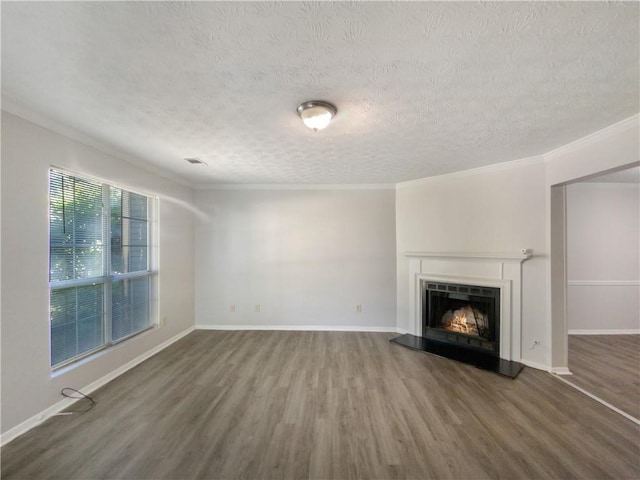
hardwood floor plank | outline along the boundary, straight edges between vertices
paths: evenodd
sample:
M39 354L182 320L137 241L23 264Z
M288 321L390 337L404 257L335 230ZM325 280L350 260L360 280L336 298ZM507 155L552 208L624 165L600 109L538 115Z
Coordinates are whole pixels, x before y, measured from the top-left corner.
M566 378L571 382L636 418L640 420L640 335L569 335L569 368L573 375Z
M96 406L85 414L53 417L2 448L2 479L397 479L640 478L640 427L543 372L526 368L515 381L459 363L388 343L392 334L337 332L195 331L95 392Z

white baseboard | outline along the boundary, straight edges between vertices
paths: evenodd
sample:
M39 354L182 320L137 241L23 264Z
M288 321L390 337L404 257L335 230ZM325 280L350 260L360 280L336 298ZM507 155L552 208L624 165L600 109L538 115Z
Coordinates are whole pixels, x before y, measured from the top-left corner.
M567 367L552 367L548 370L552 373L559 376L572 375L573 375Z
M174 336L128 362L120 367L79 390L86 394L91 393L132 368L174 343L194 330L193 326ZM3 433L0 437L0 446L4 446L14 439L58 413L69 407L80 399L65 398L14 427Z
M551 367L547 365L541 363L528 360L522 358L519 362L528 367L551 373L558 375L572 375L568 368L564 367Z
M398 333L399 331L396 327L368 326L332 326L322 325L318 326L296 325L234 325L212 324L197 324L194 329L207 330L233 330L286 331L328 331L351 332L367 332L390 333Z
M600 329L596 330L592 329L569 329L568 332L569 335L636 335L640 334L640 329Z

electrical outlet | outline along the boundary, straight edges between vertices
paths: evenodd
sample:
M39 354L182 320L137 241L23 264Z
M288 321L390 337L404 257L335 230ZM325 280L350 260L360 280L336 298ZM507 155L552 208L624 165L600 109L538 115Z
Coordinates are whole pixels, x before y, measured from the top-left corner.
M356 311L357 313L361 313L362 311L362 306L361 304L357 304L356 307Z
M258 313L262 310L261 309L260 304L255 304L255 312Z
M229 310L231 310L229 311L233 313L236 311L236 307L235 304L231 304Z

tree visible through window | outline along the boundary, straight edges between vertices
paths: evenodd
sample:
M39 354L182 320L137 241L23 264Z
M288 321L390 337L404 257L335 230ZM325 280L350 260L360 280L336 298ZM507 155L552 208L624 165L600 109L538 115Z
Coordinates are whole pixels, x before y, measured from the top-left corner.
M153 325L151 302L152 276L154 272L150 269L150 199L145 196L95 181L85 179L52 169L50 173L50 196L49 213L50 235L50 297L51 365L56 367L140 332Z

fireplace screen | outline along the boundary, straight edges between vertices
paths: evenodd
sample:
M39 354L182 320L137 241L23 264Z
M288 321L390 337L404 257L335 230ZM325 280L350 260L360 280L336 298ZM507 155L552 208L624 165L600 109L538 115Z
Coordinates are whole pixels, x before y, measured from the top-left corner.
M424 297L423 320L423 336L474 348L478 348L498 354L500 289L491 287L423 282Z

